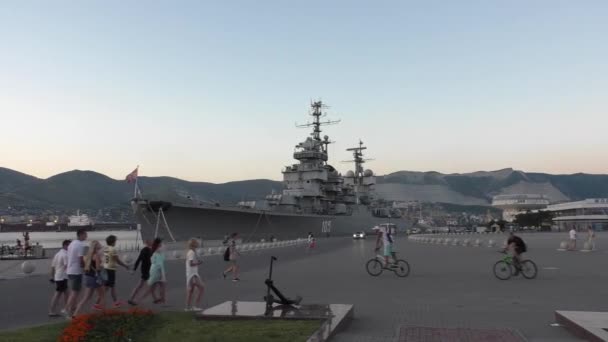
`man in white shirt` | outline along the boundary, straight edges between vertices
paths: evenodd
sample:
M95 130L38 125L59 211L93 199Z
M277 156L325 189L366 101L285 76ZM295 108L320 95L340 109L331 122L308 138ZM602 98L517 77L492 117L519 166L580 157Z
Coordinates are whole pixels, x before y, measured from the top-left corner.
M55 284L56 290L52 298L49 308L49 317L55 317L60 315L56 311L57 303L63 295L65 306L67 302L67 249L71 241L69 240L64 240L62 244L62 248L57 252L53 259L51 266L51 282ZM63 312L65 312L64 308Z
M569 232L570 242L570 250L572 251L576 250L576 247L577 233L574 227L573 226Z
M72 241L67 248L67 269L68 285L70 292L66 306L66 311L70 316L74 311L78 302L78 298L82 285L84 258L86 246L85 240L87 239L87 233L85 229L79 229L77 232L77 240Z

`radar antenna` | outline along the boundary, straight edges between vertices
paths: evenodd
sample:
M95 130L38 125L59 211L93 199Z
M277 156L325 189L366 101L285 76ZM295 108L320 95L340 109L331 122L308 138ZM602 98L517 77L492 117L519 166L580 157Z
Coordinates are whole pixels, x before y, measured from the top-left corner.
M321 117L325 117L327 114L321 110L325 109L330 107L326 105L320 100L311 103L312 110L309 115L313 116L313 122L308 122L304 124L296 124L296 127L300 128L304 128L313 127L313 131L310 135L317 141L321 141L320 133L322 133L321 126L331 125L339 123L342 120L332 120L320 121Z
M367 161L375 160L370 158L363 158L363 151L367 149L367 147L363 146L363 143L361 139L359 139L359 145L360 146L346 149L346 151L353 151L353 159L344 161L341 162L346 163L355 163L355 172L354 170L355 178L355 183L360 185L364 176L363 164Z

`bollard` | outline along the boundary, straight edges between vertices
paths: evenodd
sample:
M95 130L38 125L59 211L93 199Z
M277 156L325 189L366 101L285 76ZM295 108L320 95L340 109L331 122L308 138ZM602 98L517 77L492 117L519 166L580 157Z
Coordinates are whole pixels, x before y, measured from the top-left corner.
M467 246L469 246L470 242L470 240L468 239L464 239L462 245L466 247Z
M488 247L490 248L495 247L495 241L491 239L488 241Z
M582 252L588 252L592 251L591 246L591 245L588 241L584 243L583 248L581 251Z
M122 258L122 261L126 264L132 264L134 260L133 261L133 257L129 253L125 253Z
M450 238L445 238L443 242L444 245L446 245L450 244L451 240Z
M180 251L174 251L173 253L173 257L176 259L180 259L182 256Z
M21 269L24 274L28 274L28 275L34 272L36 267L35 266L32 262L28 261L24 261L21 265Z
M211 248L208 248L208 252L207 253L208 255L212 255L213 253L213 248L209 247Z
M457 239L455 238L452 243L453 246L458 246L460 243L459 239Z
M482 244L481 243L480 239L476 239L474 242L474 246L477 247L478 247Z
M559 246L558 251L566 251L568 249L569 245L569 243L565 241L562 241L560 244L560 248Z

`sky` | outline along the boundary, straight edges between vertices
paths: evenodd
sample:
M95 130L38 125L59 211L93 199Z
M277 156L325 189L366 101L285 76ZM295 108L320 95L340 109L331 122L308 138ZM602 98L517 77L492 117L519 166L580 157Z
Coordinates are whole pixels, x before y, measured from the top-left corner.
M222 182L256 178L281 179L282 168L295 162L292 157L294 147L310 133L294 126L311 118L307 115L311 100L321 99L329 105L328 118L342 120L324 131L335 143L330 146L330 163L343 173L353 166L342 162L351 156L344 150L362 140L367 145L368 167L378 174L407 170L452 173L507 168L550 173L608 173L608 43L608 1L513 0L509 1L161 1L52 1L7 0L0 3L0 165L43 178L72 169L94 170L120 180L139 164L141 176L165 175L196 181Z

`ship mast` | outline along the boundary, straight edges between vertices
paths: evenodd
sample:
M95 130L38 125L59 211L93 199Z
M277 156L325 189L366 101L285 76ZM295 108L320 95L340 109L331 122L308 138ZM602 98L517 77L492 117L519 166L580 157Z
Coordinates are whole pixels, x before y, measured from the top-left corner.
M327 153L327 146L332 143L326 135L322 140L321 138L322 126L337 124L341 120L331 120L321 121L321 118L326 116L326 113L323 112L323 109L330 108L319 100L311 103L312 110L310 114L313 118L312 122L308 122L304 124L296 124L296 127L301 128L307 128L312 127L313 129L311 135L313 139L317 143L315 147L320 149L323 152Z
M354 172L349 171L345 179L351 180L348 183L354 187L356 203L358 204L362 203L362 198L366 203L370 200L369 196L373 186L375 183L375 178L371 170L364 171L363 164L368 161L373 159L367 159L363 157L363 151L367 149L367 147L363 146L363 142L359 139L358 146L346 149L348 151L353 152L353 160L342 161L346 163L355 163L355 168Z
M363 151L367 149L367 147L363 146L363 141L359 140L359 145L360 146L346 149L346 151L350 151L353 152L353 160L343 161L344 162L353 162L355 165L354 178L355 176L355 185L362 185L362 181L364 176L364 172L363 165L366 161L372 160L374 159L363 159Z

